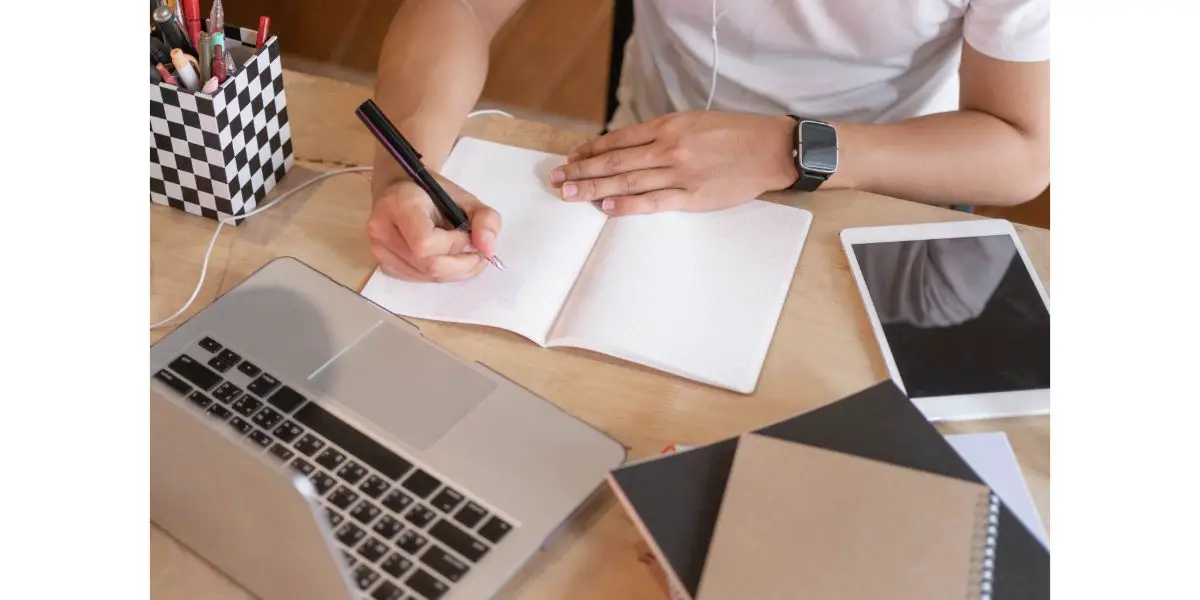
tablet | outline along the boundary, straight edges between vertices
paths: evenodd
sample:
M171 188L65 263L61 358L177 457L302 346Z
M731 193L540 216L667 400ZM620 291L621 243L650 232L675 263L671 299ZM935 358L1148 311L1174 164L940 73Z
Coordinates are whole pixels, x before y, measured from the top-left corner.
M930 224L853 228L841 231L843 247L891 377L930 421L961 420L1048 414L1050 406L1050 322L1048 297L1011 222L990 219Z

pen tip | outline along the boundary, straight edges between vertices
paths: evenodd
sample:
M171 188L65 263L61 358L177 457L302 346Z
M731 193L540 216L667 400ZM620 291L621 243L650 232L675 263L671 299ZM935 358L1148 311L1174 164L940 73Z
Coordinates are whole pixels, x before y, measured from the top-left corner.
M492 257L488 258L489 262L498 269L502 271L506 270L504 265L502 261L500 260L498 256L493 255Z

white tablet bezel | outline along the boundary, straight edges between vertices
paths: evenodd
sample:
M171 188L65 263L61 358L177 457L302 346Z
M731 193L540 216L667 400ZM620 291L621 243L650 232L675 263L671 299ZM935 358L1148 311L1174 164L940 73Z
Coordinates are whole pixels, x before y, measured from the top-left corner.
M854 249L854 244L1009 235L1049 313L1050 302L1041 280L1031 262L1017 232L1009 221L997 219L984 219L940 223L850 228L842 230L840 237L845 254L891 378L902 390L906 390L867 288ZM1050 414L1050 388L1038 390L911 398L913 402L929 421L953 421Z

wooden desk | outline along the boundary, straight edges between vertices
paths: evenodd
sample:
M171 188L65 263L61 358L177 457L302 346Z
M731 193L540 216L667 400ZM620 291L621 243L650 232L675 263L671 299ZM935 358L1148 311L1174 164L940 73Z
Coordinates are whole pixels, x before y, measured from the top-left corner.
M971 219L970 215L858 192L823 192L807 196L778 199L811 210L816 216L755 394L744 397L588 353L542 349L515 335L484 328L416 321L426 336L467 360L479 360L622 441L635 459L658 453L668 442L705 443L724 438L821 406L888 377L837 237L845 227ZM192 313L275 256L292 255L353 289L360 289L374 268L363 229L370 203L368 178L360 173L326 179L236 228L226 228L214 250L207 279ZM640 538L612 494L605 489L596 503L526 569L501 597L527 599L664 599ZM352 113L370 91L356 86L287 71L285 76L298 165L282 182L285 190L339 164L370 164L375 143ZM151 205L152 315L155 321L176 311L192 292L214 223L170 208ZM151 529L152 597L172 600L248 599L243 591L152 524ZM940 425L942 432L1007 431L1044 521L1048 523L1050 418L1041 417ZM577 133L500 117L481 117L468 124L465 134L563 154L583 138ZM1031 258L1049 290L1049 231L1018 227ZM166 333L162 330L152 333L152 341Z

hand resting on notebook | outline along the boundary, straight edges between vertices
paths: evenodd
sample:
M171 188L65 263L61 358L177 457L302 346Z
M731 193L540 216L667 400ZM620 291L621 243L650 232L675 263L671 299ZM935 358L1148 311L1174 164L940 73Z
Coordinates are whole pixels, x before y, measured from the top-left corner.
M367 231L373 255L382 270L393 277L410 281L435 282L457 281L475 276L487 267L487 261L468 247L472 246L488 256L492 254L502 223L500 215L473 195L447 179L435 174L439 182L470 217L471 236L461 231L447 229L447 223L427 194L414 182L405 178L383 186L376 192L373 209L367 223Z

